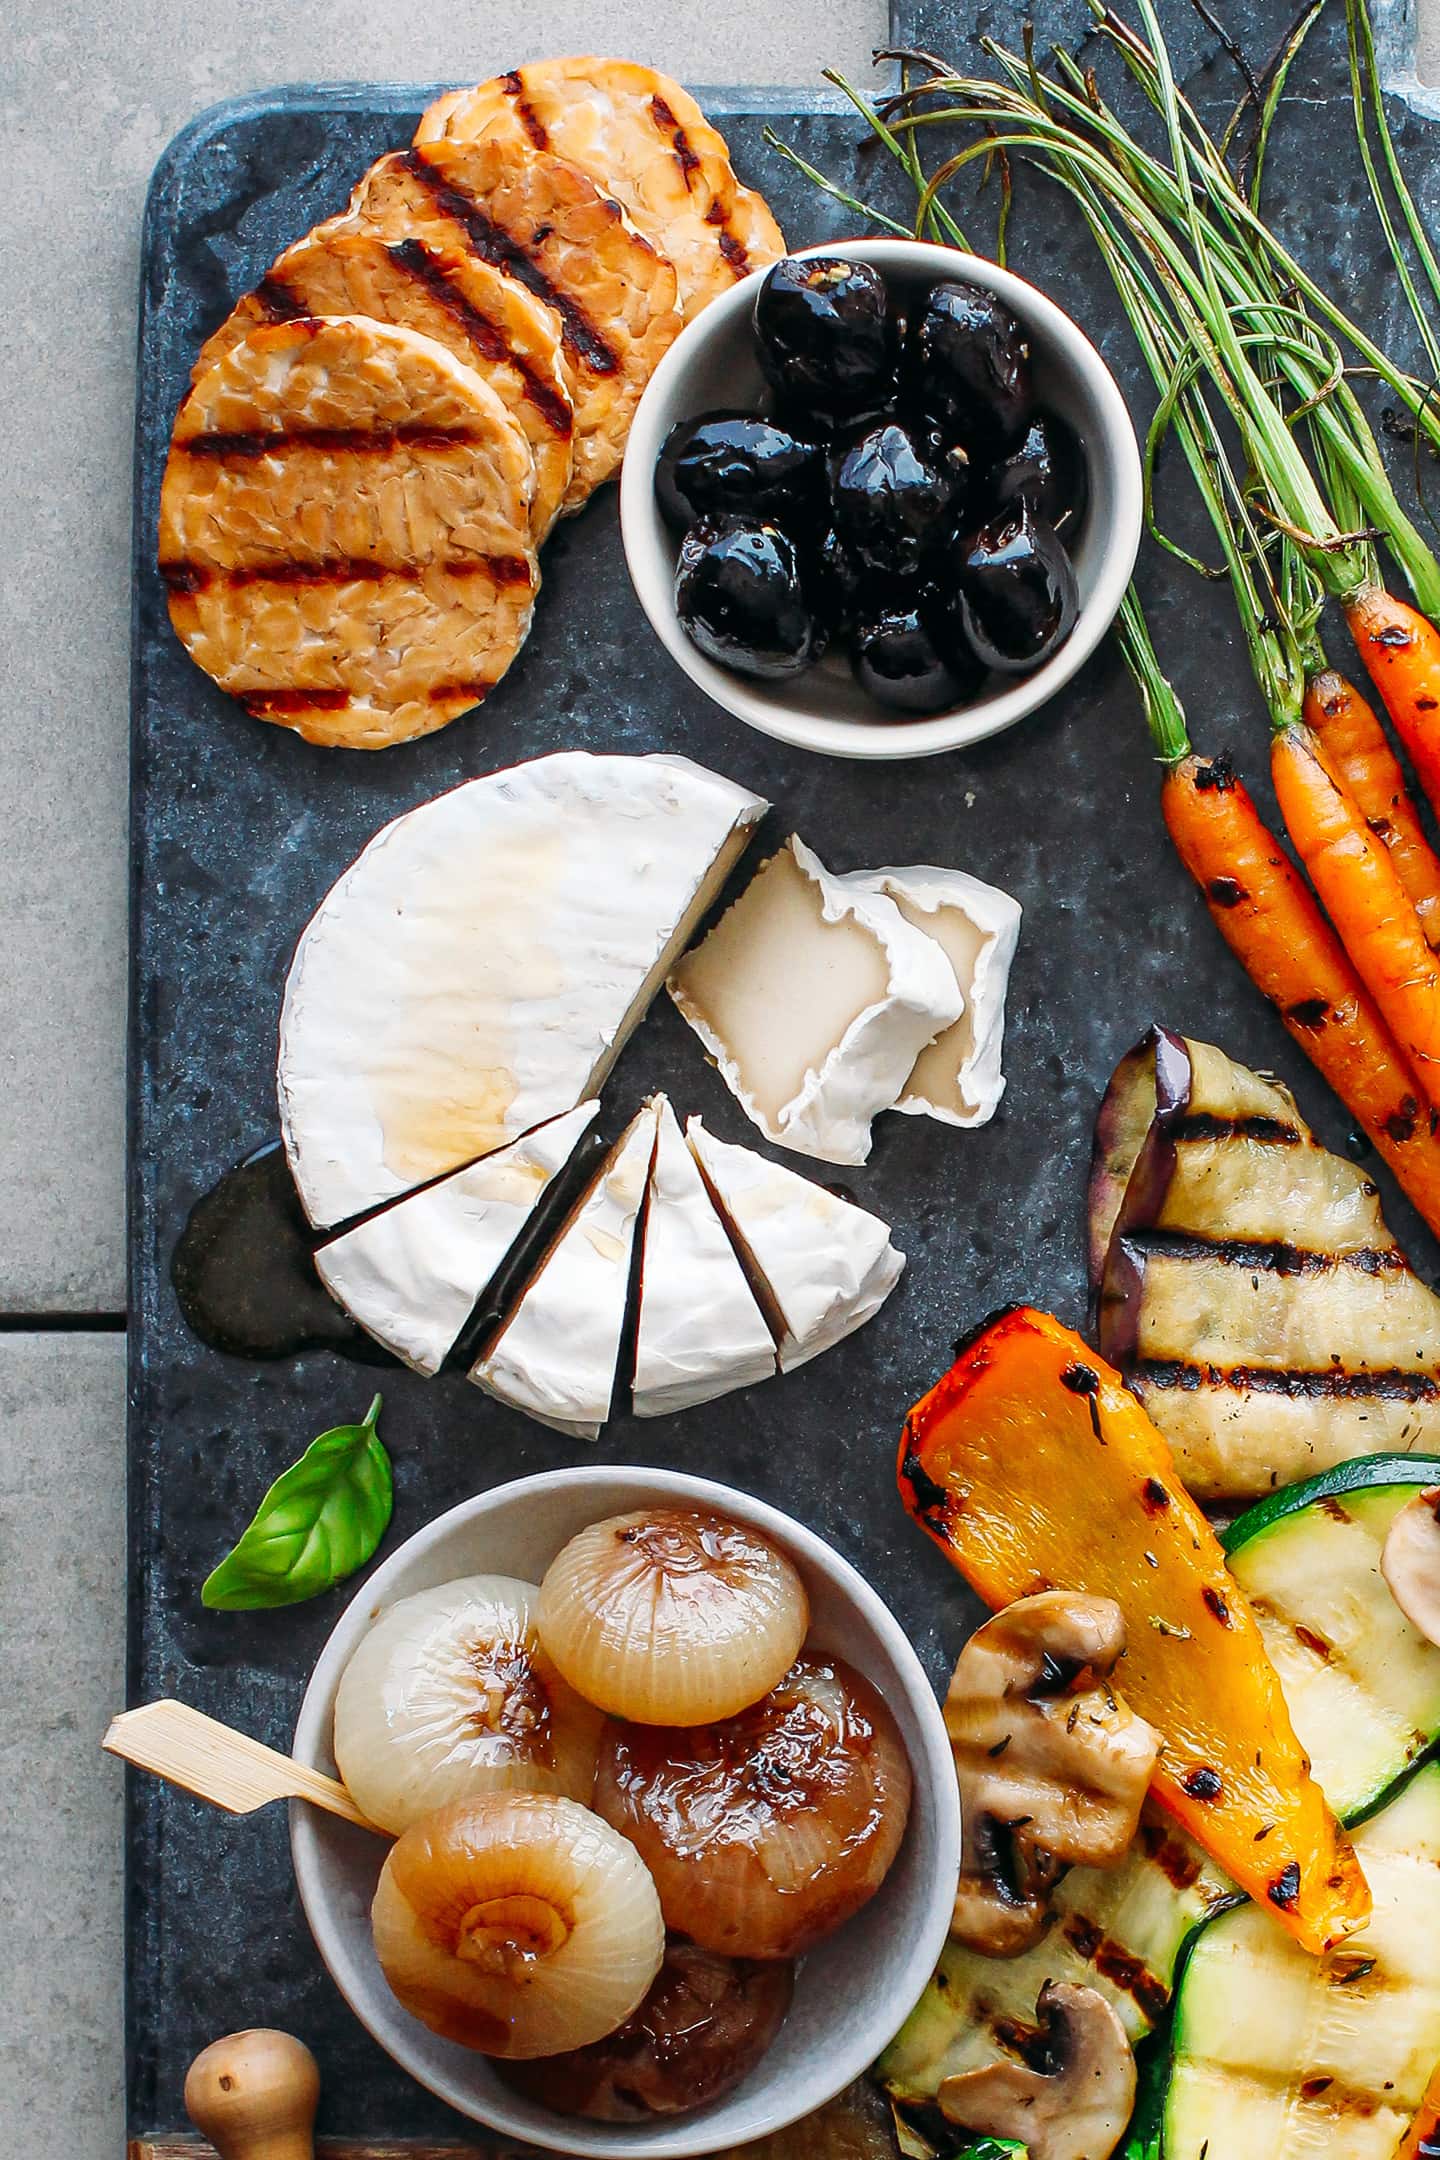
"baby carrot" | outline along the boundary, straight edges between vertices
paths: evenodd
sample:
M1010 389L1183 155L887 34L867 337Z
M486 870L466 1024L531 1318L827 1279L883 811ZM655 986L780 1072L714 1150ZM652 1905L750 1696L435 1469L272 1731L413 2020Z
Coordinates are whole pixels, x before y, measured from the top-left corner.
M1365 666L1382 697L1431 806L1440 810L1440 634L1423 614L1376 585L1367 585L1345 603L1346 619Z
M1432 949L1440 946L1440 860L1426 836L1399 761L1381 722L1365 698L1334 669L1324 668L1308 677L1304 698L1304 717L1318 738L1327 761L1352 794L1369 827L1386 848Z
M1427 1223L1440 1232L1440 1142L1414 1073L1304 881L1261 818L1248 791L1224 759L1209 760L1189 751L1169 764L1162 787L1162 810L1177 852L1204 894L1220 933L1306 1054L1345 1103Z
M1286 827L1310 879L1355 969L1425 1087L1440 1090L1440 970L1389 854L1368 826L1352 796L1329 767L1311 730L1290 724L1272 734L1272 775Z

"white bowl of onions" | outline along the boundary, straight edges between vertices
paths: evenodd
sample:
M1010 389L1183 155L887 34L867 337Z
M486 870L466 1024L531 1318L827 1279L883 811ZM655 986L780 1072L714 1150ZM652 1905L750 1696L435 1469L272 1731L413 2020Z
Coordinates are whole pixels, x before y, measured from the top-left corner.
M871 2064L925 1988L946 1937L959 1870L959 1810L950 1748L934 1692L898 1622L854 1568L803 1525L737 1490L674 1472L604 1466L561 1470L499 1487L441 1516L395 1551L346 1610L318 1660L295 1728L296 1759L345 1778L354 1799L396 1842L293 1803L290 1836L302 1906L333 1980L371 2035L424 2087L487 2128L550 2150L587 2155L694 2156L748 2143L821 2107Z

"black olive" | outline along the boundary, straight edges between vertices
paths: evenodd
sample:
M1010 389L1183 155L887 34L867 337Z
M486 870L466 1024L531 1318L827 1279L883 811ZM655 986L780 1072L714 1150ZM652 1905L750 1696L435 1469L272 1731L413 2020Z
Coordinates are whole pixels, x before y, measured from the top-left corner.
M984 457L997 458L1022 437L1034 407L1028 338L1018 320L991 292L962 281L944 281L934 286L910 324L902 373L907 396L927 418Z
M754 327L762 370L778 394L828 424L877 405L894 395L898 344L883 277L870 266L833 257L785 258L770 269L755 299Z
M1071 632L1078 612L1078 591L1071 561L1056 533L1023 502L958 540L947 564L958 613L958 627L986 667L1011 674L1028 672L1050 656Z
M1088 470L1081 442L1069 425L1053 413L1036 413L1018 446L992 467L983 485L991 503L997 511L1026 500L1033 511L1069 540L1080 531L1088 501Z
M856 632L852 665L859 685L877 702L895 710L915 714L933 713L964 703L980 679L978 674L969 682L952 671L931 631L923 605L897 605L868 621Z
M831 524L823 534L815 551L811 588L818 611L831 635L844 635L854 628L863 605L866 582L865 576Z
M675 578L675 602L679 618L692 642L709 657L736 672L763 679L778 679L801 672L823 651L824 637L803 590L799 550L794 541L775 524L732 520L693 526L681 543Z
M936 461L908 429L893 420L863 436L832 458L831 493L836 531L845 547L863 571L900 579L916 575L929 552L953 533L963 485L953 466Z
M742 517L813 520L824 507L825 474L820 447L761 417L725 410L678 423L667 436L656 469L656 494L664 517L681 532L699 519L737 515Z

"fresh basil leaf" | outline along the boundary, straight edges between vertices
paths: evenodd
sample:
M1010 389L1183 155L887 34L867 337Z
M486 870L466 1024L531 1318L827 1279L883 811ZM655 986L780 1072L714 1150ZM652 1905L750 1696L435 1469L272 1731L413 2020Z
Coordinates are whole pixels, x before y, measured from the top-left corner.
M377 1549L392 1516L393 1490L390 1460L375 1428L382 1399L377 1394L361 1424L339 1426L319 1436L300 1459L273 1483L237 1544L205 1580L200 1596L205 1607L227 1610L269 1609L305 1601L333 1588L365 1564Z

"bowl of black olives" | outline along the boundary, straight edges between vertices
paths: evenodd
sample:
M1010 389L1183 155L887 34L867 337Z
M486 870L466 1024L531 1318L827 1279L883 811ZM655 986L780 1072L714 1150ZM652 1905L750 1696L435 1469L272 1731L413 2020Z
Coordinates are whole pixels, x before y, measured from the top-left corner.
M1035 287L981 259L930 243L863 239L800 252L741 282L694 319L660 363L633 421L621 483L621 525L630 573L651 624L685 672L720 705L781 741L846 757L899 758L959 748L1004 730L1049 700L1082 666L1111 624L1133 568L1142 526L1142 475L1133 425L1106 363L1069 316Z

